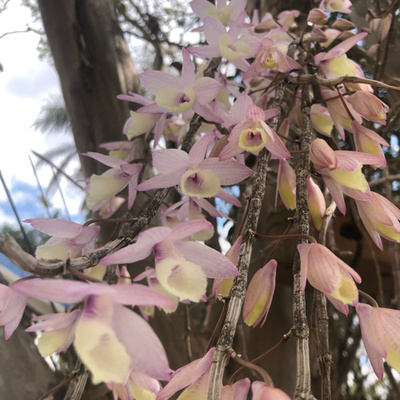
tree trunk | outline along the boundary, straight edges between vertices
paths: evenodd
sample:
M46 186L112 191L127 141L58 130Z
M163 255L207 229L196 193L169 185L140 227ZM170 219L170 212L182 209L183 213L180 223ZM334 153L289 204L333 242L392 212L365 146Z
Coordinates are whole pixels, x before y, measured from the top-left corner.
M122 128L129 115L129 105L116 99L116 95L130 91L137 92L139 84L135 68L118 22L113 0L67 0L63 1L39 0L39 7L49 44L60 80L62 91L78 152L99 151L99 144L110 141L123 140ZM88 157L80 156L83 172L86 177L99 172L99 163Z

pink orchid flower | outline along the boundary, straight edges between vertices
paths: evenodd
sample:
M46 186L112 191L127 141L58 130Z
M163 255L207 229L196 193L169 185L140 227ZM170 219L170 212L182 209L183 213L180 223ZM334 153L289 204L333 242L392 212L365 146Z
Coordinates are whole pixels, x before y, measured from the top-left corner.
M196 15L201 18L210 17L215 17L225 25L228 25L233 22L237 20L240 14L244 11L246 4L246 0L232 0L228 4L226 0L217 0L216 5L206 0L192 0L189 4Z
M173 228L161 227L152 228L140 233L136 242L104 258L99 262L103 265L130 263L144 259L154 252L157 278L161 285L169 292L183 300L187 299L196 302L201 300L206 291L207 278L224 278L239 275L236 267L224 256L210 247L195 241L182 241L180 240L205 229L210 229L212 224L203 220L196 220L177 224Z
M252 383L253 400L290 400L290 397L284 392L280 389L268 386L264 382L256 381Z
M374 169L378 168L383 169L386 167L386 159L383 150L381 146L389 147L389 143L386 142L380 135L373 131L364 127L356 121L352 121L352 127L354 139L357 151L375 155L380 157L381 161L379 164L375 164L371 165Z
M167 209L163 210L160 216L166 220L166 225L170 227L180 222L195 220L205 220L206 218L202 212L202 208L209 213L208 214L215 218L225 218L230 219L227 215L217 209L205 199L197 199L193 197L186 197L181 201L177 202ZM214 228L212 228L198 232L192 236L194 240L204 241L208 240L214 235Z
M351 8L352 4L350 0L322 0L319 6L320 8L324 8L329 12L337 12L349 14L351 13L350 6Z
M375 123L386 125L386 113L389 108L386 104L379 99L373 94L368 92L362 91L358 91L347 98L348 103L350 103L356 112L366 119Z
M352 151L333 151L323 139L315 139L312 143L310 149L310 158L317 172L321 174L324 181L332 197L336 203L340 211L345 215L346 209L343 193L357 200L366 201L370 200L370 191L368 183L362 171L362 165L367 164L372 165L381 163L381 158L374 155Z
M25 330L28 332L32 332L42 330L43 332L38 341L38 349L43 358L55 353L59 353L66 350L72 343L74 339L77 324L82 313L81 308L67 313L48 314L39 316L33 318L33 322L39 322Z
M207 398L208 384L210 369L215 350L213 346L206 354L205 356L190 363L180 368L173 373L168 383L157 395L156 400L166 400L183 388L187 387L181 396L188 399L203 399Z
M359 319L363 342L374 371L378 378L382 381L384 372L383 358L400 373L400 311L386 308L371 307L370 305L359 303L356 307L356 311Z
M328 23L328 14L324 11L322 9L314 8L309 13L307 17L307 22L310 23L318 25L324 25L327 21Z
M290 152L286 148L282 141L277 135L275 131L264 122L265 119L272 118L277 114L277 110L273 109L265 111L255 105L247 95L240 95L232 107L230 114L231 116L234 110L238 110L241 114L245 114L244 122L239 122L233 129L228 138L228 143L219 155L220 160L227 160L246 151L253 153L257 153L265 147L273 155L279 158L291 158Z
M347 95L342 97L342 100L337 97L337 92L328 90L322 90L321 93L323 98L326 99L326 103L328 112L333 123L342 140L345 141L345 130L353 133L352 122L354 118L358 123L362 124L362 118L360 114L356 112L352 105L348 101ZM341 94L345 92L344 89L340 89Z
M142 164L134 164L109 156L98 153L89 152L84 154L112 168L101 175L93 174L90 178L90 182L87 191L86 202L88 209L92 210L105 202L116 195L127 186L129 187L128 208L130 210L136 198L136 187L139 175L142 169Z
M278 192L284 205L287 209L294 210L296 207L296 176L295 172L286 159L280 159L279 164L277 182L277 187L275 199L275 209L277 205Z
M151 93L155 95L155 102L139 109L138 113L164 113L171 112L184 114L192 110L207 120L211 120L215 122L223 122L220 118L212 109L209 104L214 100L221 86L218 82L211 78L206 77L196 78L194 65L187 50L183 48L182 53L183 60L182 69L182 76L179 78L161 71L146 71L138 76L143 86Z
M286 10L281 12L280 12L277 17L278 23L282 26L284 26L290 28L295 28L297 25L295 21L295 18L299 17L301 11L297 10Z
M348 308L348 304L353 305L358 302L358 290L354 282L361 283L361 277L349 266L336 256L324 246L316 243L308 244L302 243L297 246L300 255L301 265L301 284L304 292L307 280L315 288L325 294L328 298L339 310L347 315Z
M355 45L364 38L368 34L364 32L355 35L345 40L331 49L326 53L319 53L313 58L316 64L324 76L329 79L347 75L354 76L364 77L364 73L359 65L353 61L347 58L346 53ZM369 92L373 92L371 86L366 84L352 84L346 83L346 86L351 90L356 90L361 89Z
M34 218L24 220L25 223L30 223L35 229L54 237L52 237L43 245L37 247L36 254L37 259L57 259L65 261L69 258L74 258L88 253L94 250L95 245L95 241L100 231L100 226L83 226L75 222L52 218Z
M105 149L109 152L109 156L117 158L121 160L129 161L133 160L137 142L135 141L117 141L113 142L102 143L99 147Z
M14 283L12 290L23 296L56 302L75 304L85 301L84 307L75 327L74 338L74 346L80 358L91 372L93 383L107 382L111 381L119 383L124 382L131 368L138 370L152 378L166 380L170 371L165 352L161 343L149 325L138 315L122 305L146 305L151 304L161 307L171 307L172 303L158 292L145 286L136 284L125 285L88 284L83 282L49 279L42 280L21 280ZM20 304L8 304L7 308L1 312L0 317L8 312L20 308ZM70 321L63 318L57 322L62 324ZM54 344L50 343L50 347L55 348Z
M130 117L126 122L123 129L123 133L127 136L129 140L144 134L146 138L150 132L154 131L154 148L157 146L159 141L162 136L165 126L167 113L146 113L135 111L130 111ZM146 98L130 91L128 95L121 94L116 97L119 99L128 101L145 106L154 106L154 101Z
M265 72L269 72L271 70L276 70L280 72L289 72L289 71L301 68L301 65L287 55L269 38L264 38L259 46L256 57L249 69L248 68L243 77L244 80L261 75Z
M356 204L358 209L359 215L367 231L376 245L383 251L383 246L381 236L387 239L387 240L400 243L400 210L386 198L375 192L371 192L371 199L368 201L360 201L356 200Z
M247 34L240 36L247 13L243 11L235 22L231 26L227 33L223 23L216 18L208 17L204 18L204 24L203 28L208 44L201 46L193 46L188 48L189 52L194 55L205 59L209 59L215 57L223 57L229 61L240 70L244 71L248 69L249 64L245 59L254 57L260 45L260 41L257 37Z
M255 327L261 322L260 328L262 327L266 321L273 297L275 289L276 272L277 264L276 260L270 260L266 265L258 270L253 277L248 287L243 309L243 318L245 323L249 326Z
M204 136L192 147L189 154L181 150L173 149L160 150L153 153L153 163L159 174L143 182L137 186L137 190L142 191L158 188L165 188L178 185L182 193L190 197L200 198L211 197L218 197L235 205L240 206L240 202L233 196L221 189L221 185L231 185L239 182L251 175L253 171L249 168L235 160L228 160L220 161L217 157L204 158L209 146L214 140L215 134L211 133Z

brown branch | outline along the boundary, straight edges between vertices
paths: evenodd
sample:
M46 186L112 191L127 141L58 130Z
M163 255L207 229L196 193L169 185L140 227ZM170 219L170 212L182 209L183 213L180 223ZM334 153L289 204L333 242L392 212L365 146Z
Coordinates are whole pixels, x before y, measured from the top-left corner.
M315 398L311 395L311 379L309 353L309 330L307 321L306 310L305 297L302 293L300 266L300 258L298 250L295 255L293 266L293 326L292 331L293 335L296 339L296 351L297 365L296 386L294 398L307 400ZM301 235L309 235L310 231L308 202L307 199L307 186L310 175L310 164L309 153L308 152L297 155L295 168L296 176L296 213L294 219L297 226L297 233ZM309 150L313 135L310 113L312 102L310 87L305 87L302 91L302 107L303 122L302 133L300 139L300 144L301 150ZM307 243L308 239L300 238L297 243Z
M250 230L256 231L266 187L267 168L270 158L270 154L264 149L259 153L252 192L249 198L249 210L246 221L241 245L238 263L237 267L240 273L235 279L230 293L231 297L227 313L216 348L210 373L208 393L208 400L219 400L222 388L222 383L225 366L228 360L227 349L232 345L246 292L248 271L251 257L254 240L253 236L250 234ZM284 84L280 84L277 89L272 107L280 106L284 92ZM279 122L279 114L271 120L270 126L276 130Z
M379 81L361 77L355 76L342 76L337 78L327 79L315 74L313 75L309 74L305 74L296 77L288 76L287 79L288 83L298 85L313 85L324 86L329 88L333 90L339 85L345 83L358 83L369 84L372 86L379 87L396 90L400 90L400 87L396 86L389 85Z

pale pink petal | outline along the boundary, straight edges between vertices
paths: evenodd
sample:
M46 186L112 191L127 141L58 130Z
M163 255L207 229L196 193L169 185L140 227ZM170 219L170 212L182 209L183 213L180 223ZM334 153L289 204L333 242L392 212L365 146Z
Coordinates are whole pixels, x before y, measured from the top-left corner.
M193 86L195 93L195 102L204 105L211 103L216 97L222 85L215 80L211 78L205 77L197 79Z
M80 234L83 228L80 224L70 221L54 218L34 218L24 220L24 222L29 223L33 226L32 227L46 234L60 238L73 238Z
M250 176L253 172L251 169L235 160L230 159L221 161L217 158L214 157L203 160L200 165L202 169L211 169L218 177L222 185L230 185L235 184L245 179Z
M210 222L203 220L193 220L191 221L186 221L178 224L171 228L171 232L168 236L168 240L173 241L177 241L192 235L200 231L213 228Z
M195 101L194 105L193 106L193 110L207 121L209 122L220 123L222 124L224 121L218 113L214 111L212 107L208 104L201 104Z
M348 316L349 310L349 308L347 304L346 305L341 301L334 298L326 294L325 293L326 298L331 302L336 309L345 315Z
M173 303L163 295L159 292L149 287L139 284L124 284L122 285L114 285L113 288L115 289L111 295L114 302L127 305L139 305L137 306L146 305L153 305L158 307L162 307L173 308Z
M367 32L363 32L355 35L345 40L331 49L331 50L327 52L324 58L324 60L335 58L337 58L343 55L360 41L367 36Z
M219 37L225 34L226 34L226 28L218 18L210 17L205 17L203 20L204 24L203 26L207 41L210 45L219 45L219 40L218 42ZM221 56L220 53L219 56Z
M359 318L363 342L374 371L378 378L382 380L384 371L383 364L383 360L387 355L387 350L382 325L381 316L378 308L374 308L366 304L360 303L356 306L356 311Z
M269 137L265 146L270 153L280 158L290 158L292 157L290 153L285 146L282 141L277 135L276 132L263 121L261 121L261 124Z
M166 86L170 86L174 87L181 88L181 80L178 78L164 72L160 71L146 71L146 72L139 74L139 78L143 86L151 93L156 94L158 91Z
M190 385L199 379L210 368L213 357L215 351L215 347L212 347L203 358L194 361L180 368L172 374L169 383L157 394L156 400L165 400L170 398L174 394L185 387Z
M232 106L230 111L229 116L232 120L231 125L244 121L247 117L246 118L246 113L249 106L253 104L253 102L251 98L244 92L242 92L236 100Z
M137 241L133 244L126 247L114 253L107 256L100 260L100 264L105 265L116 264L131 263L148 257L151 253L153 246L166 238L172 230L166 227L156 227L147 230L139 234Z
M343 215L347 214L346 213L346 206L343 193L339 186L333 179L328 176L324 175L322 175L324 181L332 198L335 202L336 203L338 208Z
M181 76L182 80L182 87L192 86L196 78L194 67L193 63L190 56L188 52L184 47L182 50L182 56L183 60L182 65L182 72Z
M154 167L162 174L166 174L174 172L182 169L186 169L189 164L189 155L185 152L181 150L175 149L167 149L163 150L159 150L154 152L152 156L153 158Z
M215 196L226 202L230 203L238 207L241 207L242 205L240 201L234 196L223 189L220 189L218 193Z
M239 135L232 136L232 133L230 137L229 137L227 145L224 147L219 156L219 159L222 161L227 160L244 152L244 149L240 148L239 145Z
M156 102L152 102L152 103L141 108L137 110L137 113L144 114L164 114L169 112L171 111L167 108L162 106L159 106Z
M88 295L95 294L107 294L113 291L112 287L105 284L88 284L83 282L61 279L37 279L33 280L18 281L13 286L14 290L23 295L33 297L38 299L71 304L83 301Z
M153 378L163 380L168 380L170 371L165 351L160 341L148 323L138 315L132 311L120 305L114 304L112 319L112 324L117 337L124 346L132 361L132 367L144 374Z
M101 227L99 226L83 226L80 234L76 236L73 240L74 244L79 245L89 244L95 240L100 232Z
M197 198L191 198L191 200L207 212L210 216L231 219L226 214L216 209L208 200L201 198L195 199Z
M308 244L302 243L304 244L298 244L297 247L298 252L299 252L301 264L301 284L302 292L304 293L307 281L308 267L308 263L310 246Z
M202 137L194 144L189 153L190 164L193 165L199 164L200 162L204 160L207 150L212 142L213 142L216 136L214 133L208 133Z
M199 57L203 59L208 59L221 56L218 44L217 44L212 45L192 46L188 47L188 51L195 56Z
M122 164L127 163L123 160L110 156L98 153L92 152L86 152L88 153L83 153L81 154L92 158L102 163L103 164L113 168L119 168Z
M153 189L166 188L174 186L180 183L182 175L184 171L177 171L173 174L159 174L143 182L136 187L136 190L141 191L145 191Z
M222 254L211 248L198 242L192 241L174 242L175 247L184 255L185 259L193 263L201 266L208 278L225 278L235 276L239 274L234 264L226 257L222 255Z

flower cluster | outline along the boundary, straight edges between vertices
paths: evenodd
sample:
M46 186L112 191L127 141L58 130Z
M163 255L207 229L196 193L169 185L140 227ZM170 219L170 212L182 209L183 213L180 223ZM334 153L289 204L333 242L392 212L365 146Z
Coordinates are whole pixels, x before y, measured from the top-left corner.
M265 324L275 294L279 259L266 258L250 280L245 297L243 281L248 271L236 267L249 252L249 233L238 229L234 243L224 256L206 243L226 221L234 222L241 214L237 210L247 198L235 195L237 186L258 182L253 174L256 167L269 172L272 177L266 183L276 182L275 208L284 207L290 211L307 205L314 228L323 234L327 198L333 200L344 215L351 201L373 242L383 251L382 238L400 243L400 210L387 198L371 190L364 170L377 174L386 167L385 150L389 143L373 129L386 124L388 106L376 97L361 67L348 57L349 50L365 39L367 33L355 33L353 24L343 18L330 23L331 15L351 13L351 0L323 0L307 17L307 26L300 39L296 35L298 10L285 11L273 18L271 14L246 16L246 0L217 1L215 5L205 0L192 0L189 5L202 21L194 32L200 32L207 43L182 49L180 75L159 71L146 71L138 76L148 97L133 93L118 95L119 99L136 104L122 130L128 140L103 144L109 154L90 152L84 154L109 168L102 174L91 176L85 189L87 209L109 218L126 201L127 209L137 217L140 230L96 249L100 227L55 219L36 218L25 220L36 229L53 237L37 248L36 257L40 262L60 262L82 280L54 279L21 279L9 286L0 285L0 322L7 340L18 326L30 298L71 305L65 312L37 316L28 331L42 331L38 346L43 357L65 351L72 345L81 360L91 373L93 383L106 383L116 398L166 400L183 390L178 399L206 399L215 350L214 346L202 357L172 372L163 345L148 323L156 309L170 314L184 304L206 302L210 291L224 302L239 281L244 322L251 327ZM383 358L400 371L399 311L369 306L359 301L360 275L324 245L312 242L299 244L297 249L300 260L299 292L304 293L307 283L324 294L339 311L347 315L351 306L356 308L367 353L377 377L383 379ZM250 389L254 400L290 398L270 382L252 381L246 378L222 387L221 399L246 400ZM156 211L140 213L145 191L152 198L154 189L168 189L171 195L159 216L161 226L148 226ZM118 283L111 285L93 278L93 271L80 272L89 264L104 272L105 267L118 265ZM303 104L307 88L300 89L304 77L306 83L324 82L307 111ZM369 29L378 33L380 44L388 34L391 18L374 18ZM295 161L298 153L307 153L307 171L296 169ZM142 135L152 146L151 158L139 153ZM299 149L300 135L310 134L307 149ZM306 189L297 187L300 176L307 185L307 195L298 198ZM208 70L209 60L217 58L221 64ZM283 90L288 101L274 102ZM125 266L140 261L140 271ZM253 198L261 208L262 196L257 193ZM254 168L254 159L260 156L261 164ZM70 265L84 259L75 271ZM215 279L211 291L208 279ZM143 317L131 309L137 306ZM267 218L258 224L270 224ZM208 219L218 219L214 226ZM196 71L199 59L204 62Z

